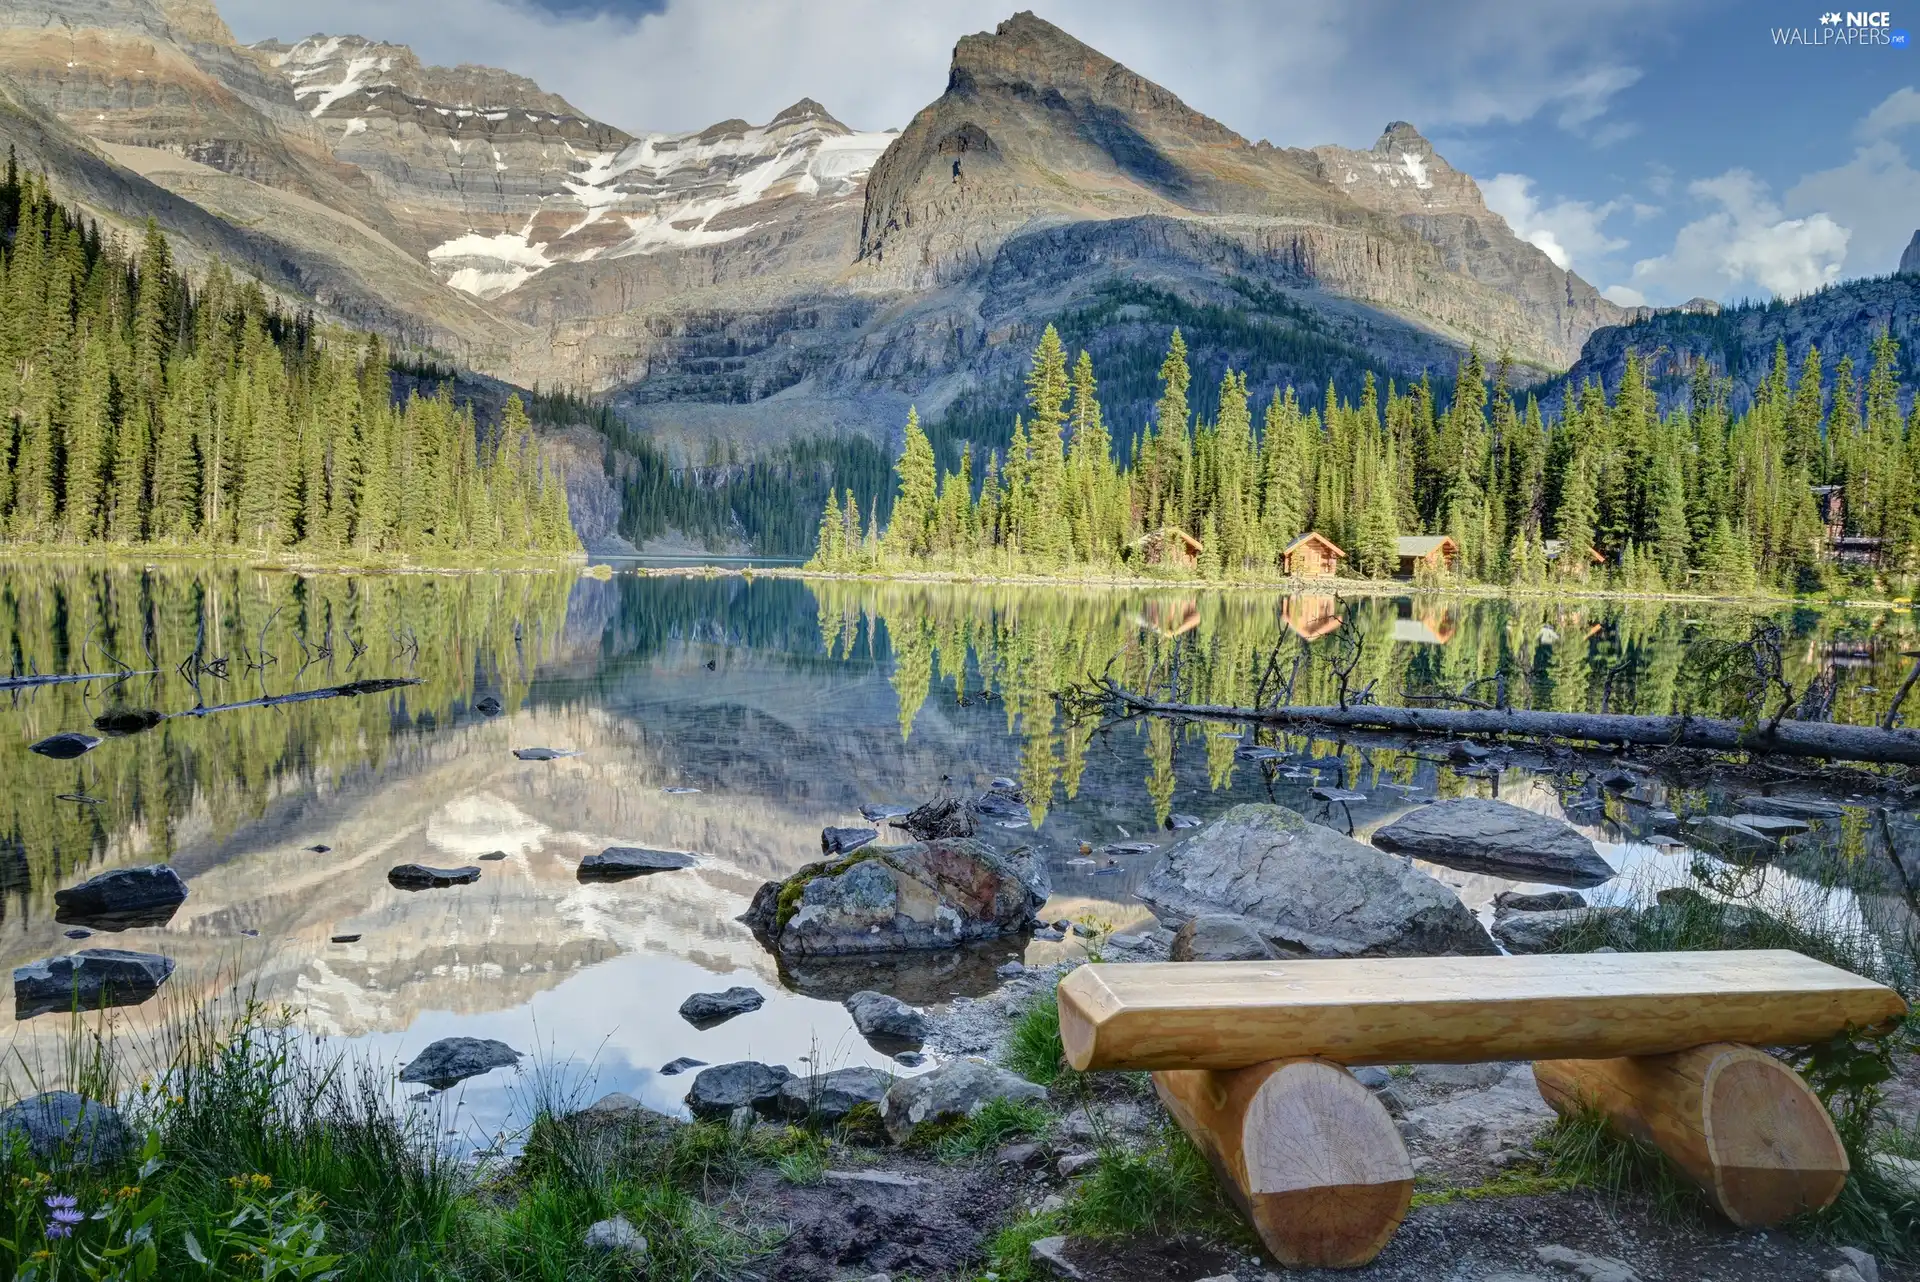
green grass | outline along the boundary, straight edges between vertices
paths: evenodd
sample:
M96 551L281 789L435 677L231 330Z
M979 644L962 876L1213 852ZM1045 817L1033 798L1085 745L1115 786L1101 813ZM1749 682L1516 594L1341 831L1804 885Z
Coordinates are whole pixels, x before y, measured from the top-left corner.
M990 1153L1009 1143L1044 1135L1051 1122L1051 1115L1045 1107L1032 1100L991 1099L972 1116L934 1133L925 1142L942 1161L955 1162Z
M1033 1242L1063 1233L1066 1227L1064 1215L1057 1211L1024 1213L1001 1229L990 1241L987 1247L988 1271L1003 1282L1029 1282L1037 1276L1031 1258L1030 1249Z
M1477 1200L1521 1196L1534 1196L1561 1191L1578 1186L1578 1181L1570 1176L1548 1174L1536 1168L1521 1167L1503 1172L1478 1185L1417 1190L1410 1201L1413 1208L1443 1205L1460 1200Z
M1134 1151L1111 1142L1100 1144L1100 1162L1081 1180L1067 1209L1067 1223L1073 1232L1090 1236L1172 1235L1186 1233L1250 1243L1251 1231L1234 1209L1204 1156L1178 1127L1168 1122L1148 1146Z
M1011 1029L1003 1058L1006 1066L1018 1075L1043 1086L1051 1086L1065 1075L1070 1077L1074 1072L1066 1065L1056 992L1047 992L1020 1016Z

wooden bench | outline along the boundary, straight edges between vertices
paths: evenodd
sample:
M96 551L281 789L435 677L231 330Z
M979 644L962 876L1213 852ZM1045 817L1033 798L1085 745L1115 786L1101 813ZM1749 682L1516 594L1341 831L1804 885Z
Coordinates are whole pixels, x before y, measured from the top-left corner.
M1787 950L1150 964L1092 964L1073 971L1058 987L1066 1059L1078 1070L1151 1070L1160 1099L1212 1162L1277 1260L1297 1267L1356 1267L1374 1259L1398 1227L1411 1201L1413 1178L1405 1145L1384 1106L1346 1070L1356 1065L1531 1060L1541 1094L1561 1114L1596 1108L1620 1130L1658 1146L1739 1226L1767 1226L1832 1202L1848 1177L1847 1157L1824 1107L1789 1066L1753 1047L1809 1044L1848 1030L1877 1028L1905 1014L1907 1004L1891 989Z

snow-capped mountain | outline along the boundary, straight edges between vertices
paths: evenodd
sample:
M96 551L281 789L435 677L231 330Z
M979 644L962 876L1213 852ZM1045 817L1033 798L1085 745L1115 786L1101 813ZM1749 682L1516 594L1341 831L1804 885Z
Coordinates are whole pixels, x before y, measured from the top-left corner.
M893 134L852 132L814 101L801 100L761 127L730 119L695 133L630 135L593 119L523 77L484 67L424 67L410 49L353 36L315 36L288 47L271 41L254 48L289 81L295 98L325 130L335 156L367 173L390 201L413 211L429 241L427 260L447 285L480 298L496 298L556 264L717 244L737 238L776 214L755 208L791 198L845 199L858 194L862 180Z

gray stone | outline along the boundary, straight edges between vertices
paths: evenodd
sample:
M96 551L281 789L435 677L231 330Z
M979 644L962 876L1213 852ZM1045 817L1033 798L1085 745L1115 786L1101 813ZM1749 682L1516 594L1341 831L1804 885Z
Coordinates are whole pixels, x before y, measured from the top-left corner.
M497 697L487 694L474 702L474 709L483 715L493 717L501 715L504 709L503 705Z
M1166 826L1173 830L1184 830L1196 828L1203 826L1204 820L1196 816L1177 812L1170 814Z
M1733 821L1753 830L1768 838L1777 839L1809 832L1812 826L1805 820L1791 817L1754 813L1741 813L1731 816Z
M728 1133L735 1142L743 1141L753 1129L757 1115L754 1108L743 1105L732 1110L728 1115Z
M601 1254L619 1254L630 1258L646 1256L649 1248L647 1240L624 1216L616 1216L610 1219L599 1221L590 1226L584 1237L584 1245L589 1251Z
M553 749L544 747L530 747L526 748L513 749L513 755L517 758L524 761L550 761L574 755L571 751Z
M1865 1282L1880 1282L1880 1271L1876 1257L1861 1249L1850 1246L1841 1246L1836 1249L1844 1259Z
M1754 815L1774 816L1812 821L1844 818L1845 808L1838 804L1824 801L1752 795L1739 798L1736 803L1742 812Z
M906 1143L920 1126L968 1118L993 1099L1044 1101L1045 1089L1003 1069L973 1058L948 1062L923 1075L897 1081L886 1094L882 1112L887 1131L895 1143Z
M995 1154L995 1164L1003 1166L1026 1167L1035 1165L1041 1157L1041 1150L1038 1144L1028 1142L1005 1145Z
M1304 819L1300 814L1277 805L1242 804L1166 849L1138 895L1163 923L1176 926L1204 914L1223 913L1246 917L1266 940L1288 940L1316 956L1491 954L1498 950L1470 911L1449 888L1400 859Z
M481 870L474 865L455 869L440 869L417 864L404 864L392 868L388 875L389 883L399 889L412 891L474 883L481 878Z
M1315 787L1310 790L1310 794L1314 799L1329 803L1359 803L1367 800L1367 795L1361 792L1334 787Z
M1189 962L1272 960L1283 955L1260 932L1254 923L1243 917L1226 914L1211 913L1195 917L1183 923L1175 933L1170 952L1170 961ZM1305 950L1290 946L1286 955L1306 956Z
M822 830L821 844L823 852L830 855L847 853L865 846L877 840L879 835L876 829L849 827L828 827Z
M806 1121L825 1126L838 1125L860 1104L869 1104L878 1109L896 1079L884 1070L864 1067L849 1067L811 1076L794 1078L781 1085L778 1103L779 1112L789 1120Z
M1097 1165L1100 1159L1097 1152L1076 1152L1062 1155L1057 1162L1056 1169L1063 1178L1071 1178Z
M706 1062L689 1057L679 1057L663 1065L658 1071L662 1076L674 1076L684 1072L689 1069L706 1066Z
M1036 941L1047 942L1062 942L1066 937L1065 933L1058 928L1048 927L1034 931L1033 937Z
M1052 1236L1035 1240L1030 1244L1029 1253L1030 1261L1051 1276L1073 1282L1084 1279L1086 1275L1066 1258L1065 1251L1068 1240L1065 1236Z
M1824 1272L1821 1276L1822 1282L1867 1282L1866 1278L1850 1263L1844 1263Z
M583 1111L586 1116L598 1118L618 1117L633 1113L646 1111L646 1107L642 1102L623 1092L609 1092L598 1099Z
M1003 978L1015 978L1022 975L1027 971L1025 965L1019 961L1013 960L1002 964L995 969L996 976Z
M811 865L784 883L766 883L746 919L780 953L790 956L832 956L945 948L1019 932L1052 892L1043 865L1025 848L1007 854L972 838L948 838L902 846L871 846L840 860ZM781 900L789 902L788 916L781 921ZM801 887L796 903L785 887Z
M80 924L114 932L131 927L164 925L188 896L187 886L169 865L158 864L107 871L76 886L55 891L56 920L63 924Z
M822 1174L826 1181L844 1184L855 1184L904 1189L924 1186L928 1181L924 1178L906 1175L902 1173L879 1170L860 1170L850 1171L828 1170Z
M499 1040L464 1037L450 1037L433 1042L401 1070L399 1081L411 1083L423 1083L440 1088L499 1068L516 1066L522 1055Z
M1742 855L1768 856L1777 852L1778 846L1773 838L1728 816L1702 816L1688 821L1686 828L1692 841L1711 850L1723 853L1730 852Z
M879 823L903 817L910 813L910 808L902 806L868 805L860 808L861 815L871 823Z
M1532 894L1510 891L1501 892L1494 897L1493 904L1497 915L1509 912L1534 912L1581 909L1587 907L1587 900L1578 891L1561 890Z
M890 995L872 990L863 990L848 997L844 1003L860 1033L871 1040L886 1042L902 1049L920 1047L928 1034L930 1025L926 1016L914 1007Z
M751 1061L739 1061L704 1069L695 1076L686 1099L687 1107L697 1117L712 1119L728 1118L735 1109L744 1107L770 1117L778 1112L781 1090L795 1075L784 1066Z
M63 1154L75 1162L89 1167L108 1165L123 1158L133 1145L132 1136L118 1112L112 1107L66 1090L36 1094L0 1112L0 1143L10 1143L17 1137L22 1138L36 1159L51 1164Z
M1371 1090L1386 1087L1392 1082L1392 1076L1384 1069L1377 1066L1363 1066L1351 1070L1352 1076L1362 1085Z
M602 852L584 857L577 870L577 879L581 881L602 880L620 880L662 871L680 870L695 866L698 861L693 855L684 852L657 850L634 847L609 847Z
M1588 838L1561 820L1503 802L1475 797L1437 802L1420 808L1372 834L1373 844L1378 848L1462 871L1575 887L1595 886L1614 877L1614 871Z
M697 1027L709 1027L763 1007L765 996L753 987L735 986L721 992L697 993L688 997L679 1007L679 1015Z
M1588 1282L1639 1282L1637 1275L1623 1262L1610 1258L1597 1256L1558 1245L1544 1245L1536 1248L1535 1254L1542 1262L1562 1271L1574 1274Z
M1544 1130L1554 1124L1557 1116L1541 1097L1529 1065L1506 1067L1502 1075L1490 1086L1462 1091L1430 1104L1404 1110L1399 1124L1407 1138L1431 1152L1492 1155L1504 1149L1525 1148Z
M1557 951L1570 934L1598 922L1605 926L1605 933L1599 937L1603 942L1617 940L1616 930L1624 931L1634 917L1633 910L1622 907L1603 906L1597 907L1529 912L1512 912L1496 916L1493 935L1510 953L1535 954Z
M114 949L86 949L67 955L39 960L13 970L15 1019L25 1019L48 1012L88 1011L139 1004L152 998L174 969L174 961L161 955Z
M60 732L30 745L30 751L57 760L73 760L92 750L103 741L99 738L76 732Z

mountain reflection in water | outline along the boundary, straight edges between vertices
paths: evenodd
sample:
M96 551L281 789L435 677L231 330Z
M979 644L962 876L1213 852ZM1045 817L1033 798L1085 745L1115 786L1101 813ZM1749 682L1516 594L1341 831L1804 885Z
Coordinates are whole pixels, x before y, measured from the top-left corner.
M993 966L1083 955L1078 943L1012 942L973 954L781 968L735 919L762 882L819 858L821 828L864 823L857 811L1016 780L1027 810L986 820L982 836L999 844L1034 843L1047 855L1056 892L1046 914L1146 929L1149 915L1133 896L1155 853L1105 853L1115 843L1165 844L1175 815L1204 819L1244 800L1273 800L1362 837L1426 799L1482 794L1571 818L1622 873L1597 898L1638 896L1691 878L1696 856L1684 847L1654 844L1660 809L1724 809L1731 800L1646 777L1625 797L1600 789L1587 764L1461 771L1430 743L1263 740L1228 726L1068 717L1054 696L1085 676L1105 672L1197 703L1243 704L1290 685L1297 704L1338 697L1334 660L1349 661L1348 687L1394 702L1504 672L1515 704L1558 709L1727 711L1695 685L1684 654L1702 636L1745 636L1750 610L1540 599L1201 593L937 586L625 574L293 575L219 563L11 565L0 582L0 625L15 672L102 671L118 662L156 671L121 679L15 691L0 703L0 954L8 966L100 945L158 952L179 964L158 998L111 1019L123 1037L238 989L395 1067L438 1036L497 1037L534 1057L451 1096L475 1136L506 1127L526 1098L529 1072L677 1106L690 1078L654 1070L679 1055L714 1062L747 1057L809 1068L892 1062L865 1043L838 1002L861 986L924 1003L980 993L994 985ZM1909 930L1909 818L1857 807L1795 842L1754 895L1825 896L1823 910L1889 933ZM1845 657L1835 719L1876 718L1908 663L1912 626L1904 614L1790 611L1788 678L1800 684ZM169 861L191 885L181 909L164 924L75 939L54 919L53 892L114 867ZM172 713L380 677L418 678L420 684L206 716L116 717L107 724L132 730L67 763L34 756L27 745L117 713ZM583 857L617 844L696 853L689 868L616 882L578 881ZM27 1065L42 1086L60 1063L71 1020L4 1018L17 1077ZM761 1011L696 1031L676 1014L688 994L746 983L769 995ZM386 873L398 863L482 868L474 886L407 892ZM1429 867L1478 911L1515 882ZM1316 802L1311 788L1349 788L1364 802ZM546 746L572 755L519 760L513 749Z

